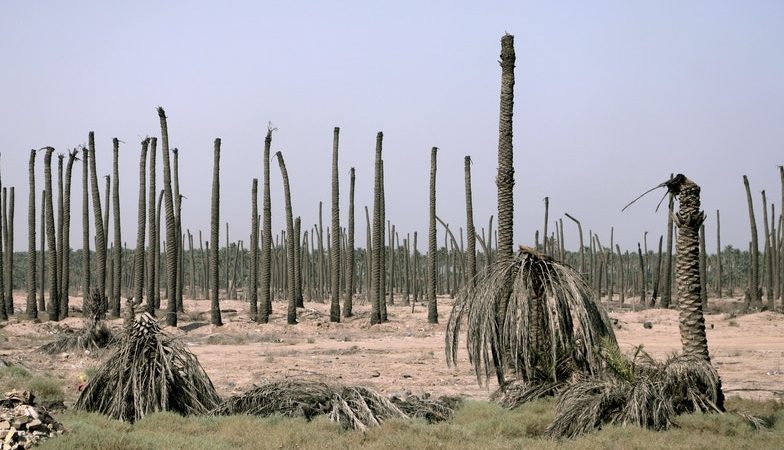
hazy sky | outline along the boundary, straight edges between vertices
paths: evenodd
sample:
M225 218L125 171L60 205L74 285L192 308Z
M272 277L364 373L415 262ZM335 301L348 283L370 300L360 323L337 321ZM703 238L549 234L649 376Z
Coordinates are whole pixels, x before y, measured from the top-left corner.
M608 243L611 225L622 248L634 248L648 230L650 247L667 226L665 212L653 213L660 194L651 195L624 214L619 211L631 198L677 171L701 184L710 252L715 251L715 209L722 209L722 242L744 247L750 237L742 174L750 176L758 223L762 231L760 190L766 189L778 212L782 197L777 166L784 161L784 1L546 1L478 2L434 1L106 2L4 1L0 5L0 118L3 186L16 186L16 250L26 250L27 162L30 149L50 145L62 152L86 142L88 131L96 131L99 173L111 173L111 138L121 138L122 239L134 247L139 145L143 136L159 134L156 105L168 111L171 146L179 146L184 229L202 230L208 238L213 139L221 136L221 222L230 221L234 238L248 240L251 178L261 177L263 141L268 121L274 124L273 152L282 149L290 175L295 214L302 217L304 230L317 223L318 201L325 201L325 227L329 221L332 127L340 125L341 221L346 224L349 167L356 166L357 246L364 246L364 205L372 206L372 166L376 131L384 131L387 215L402 233L420 231L420 252L426 248L430 147L438 146L438 214L455 229L464 225L463 157L473 157L474 209L478 231L496 211L495 177L497 161L500 38L505 31L515 36L517 58L515 100L515 242L532 244L535 228L542 228L545 195L550 197L552 221L569 211ZM274 229L285 228L280 172L274 159L271 172ZM72 247L81 248L81 166L74 173ZM567 223L568 245L576 246L576 229ZM41 157L36 188L43 189Z

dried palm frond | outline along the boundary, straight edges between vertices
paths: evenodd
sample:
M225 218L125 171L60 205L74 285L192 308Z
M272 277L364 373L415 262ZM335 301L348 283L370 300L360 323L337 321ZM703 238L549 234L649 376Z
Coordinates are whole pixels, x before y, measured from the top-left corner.
M718 374L711 364L703 358L695 355L674 355L663 362L657 362L638 346L633 357L624 363L617 362L607 365L613 368L600 377L590 377L582 379L566 387L560 395L554 419L545 432L549 437L572 438L599 428L607 424L634 425L655 430L666 430L673 426L675 417L679 414L694 412L722 412L717 405L720 392ZM616 360L618 350L604 349L605 358Z
M491 401L507 409L515 409L527 403L540 398L553 396L566 384L562 382L535 382L531 383L520 380L513 380L498 388L490 397Z
M447 420L453 416L455 411L463 401L460 397L444 396L432 400L428 395L419 396L415 395L410 395L405 398L394 397L390 400L409 417L426 419L428 423L434 423Z
M244 393L230 397L222 402L217 408L211 412L215 415L222 415L245 414L263 416L277 414L290 417L304 417L308 419L320 414L329 414L332 409L332 399L336 392L332 387L323 382L304 380L283 380L268 383L255 387Z
M58 334L55 340L40 347L39 351L49 354L54 354L66 352L75 352L94 351L108 347L116 342L116 338L108 328L105 323L101 321L93 320L89 326L80 331L76 332L68 330Z
M216 406L220 400L214 386L194 355L179 341L163 332L153 317L146 312L137 317L120 344L120 348L104 363L82 392L74 406L78 409L99 412L118 420L133 422L152 412L171 411L186 415L205 413Z
M392 418L409 418L406 414L391 401L375 391L368 388L356 386L350 386L345 388L340 392L335 394L333 401L333 408L330 414L330 419L341 424L343 427L358 430L365 430L372 426L379 426L385 421Z
M498 366L505 371L511 371L516 378L528 382L553 382L564 381L575 375L598 375L602 369L602 361L598 355L602 338L616 342L610 321L596 299L595 294L578 272L567 265L522 246L514 259L495 263L474 289L464 289L458 295L448 322L446 336L446 359L450 366L456 365L459 334L463 320L467 325L466 347L479 384L483 384Z

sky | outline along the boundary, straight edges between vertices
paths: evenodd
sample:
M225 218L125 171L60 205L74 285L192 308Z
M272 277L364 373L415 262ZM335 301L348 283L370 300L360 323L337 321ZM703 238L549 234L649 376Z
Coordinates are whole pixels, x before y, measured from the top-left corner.
M761 190L766 190L778 216L783 192L777 166L784 163L784 1L497 1L332 1L204 2L200 1L72 2L7 0L0 3L0 117L2 186L15 186L15 250L26 251L27 165L30 149L53 145L61 153L86 143L89 130L96 133L98 173L111 174L111 139L119 137L122 240L135 247L140 141L161 134L155 108L162 105L168 114L171 146L179 148L183 227L208 239L214 138L221 137L221 223L230 222L232 240L248 240L250 225L250 189L253 177L262 178L263 141L269 123L276 127L271 150L283 152L291 183L294 214L302 217L303 231L317 223L319 201L324 201L324 227L329 224L332 129L340 126L341 226L347 224L349 167L356 167L356 246L365 247L364 205L372 208L373 163L376 132L384 131L386 214L401 235L419 231L419 251L426 249L430 148L438 147L437 214L455 230L465 226L463 157L471 155L475 222L479 232L495 214L501 35L514 34L517 59L514 114L515 242L530 245L544 221L544 196L550 199L550 224L570 212L607 245L612 226L616 244L631 250L647 235L650 249L666 228L666 210L653 211L662 193L651 194L622 214L621 208L640 193L679 172L701 185L709 252L716 251L716 209L721 209L722 244L745 248L751 234L742 175L749 175L759 230L762 234ZM282 182L277 162L271 161L273 230L285 229ZM81 168L74 168L71 244L81 248ZM577 248L576 226L564 218L567 247ZM37 190L43 189L43 157L37 161ZM162 187L161 156L158 149L158 187Z

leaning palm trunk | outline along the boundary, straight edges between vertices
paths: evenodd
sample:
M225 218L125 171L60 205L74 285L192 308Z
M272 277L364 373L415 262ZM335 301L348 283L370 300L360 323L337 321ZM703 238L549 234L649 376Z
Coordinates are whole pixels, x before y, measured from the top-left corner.
M267 323L271 312L271 243L272 239L271 226L271 207L270 184L270 168L269 170L272 128L268 127L267 135L265 139L263 169L263 216L261 250L261 265L260 288L261 292L260 303L261 310L257 318L257 323Z
M288 238L286 244L286 259L287 277L288 281L287 286L288 307L287 312L287 323L291 325L297 324L296 307L294 275L295 267L295 246L293 216L290 191L290 185L284 159L282 154L279 150L276 154L279 164L283 180L284 188L284 195L286 215L286 230Z
M50 292L48 312L50 321L59 321L60 297L58 286L57 247L55 233L55 225L52 196L51 162L51 158L54 148L47 146L44 161L45 167L44 175L45 187L45 215L47 246L48 246L49 286Z
M747 199L751 233L750 269L750 287L749 306L758 307L761 303L761 298L759 294L759 253L757 229L748 177L743 174L743 181L746 193Z
M330 322L340 322L340 263L341 259L340 250L340 233L339 210L339 187L338 164L339 128L335 126L333 136L332 169L332 193L331 226L332 231L331 240L331 277L330 281L331 295Z
M141 304L144 292L144 284L145 272L144 268L145 254L145 226L146 219L145 215L146 203L145 199L146 189L146 180L145 176L147 153L150 139L146 138L142 142L139 167L139 187L138 202L137 225L137 241L136 250L134 256L134 291L133 306Z
M27 292L26 313L29 320L37 319L38 315L38 309L36 303L36 216L35 206L36 204L35 179L35 162L36 150L32 149L30 152L28 167L29 185L28 204L28 250L26 282L27 286Z
M71 185L73 164L77 157L78 152L74 149L69 155L69 159L67 165L65 175L65 180L63 210L62 254L61 283L61 291L62 307L60 313L60 319L68 317L70 278L70 233L71 199Z
M210 239L213 244L211 248L210 268L211 274L211 323L218 326L222 325L219 297L218 277L219 239L219 217L220 195L220 180L219 175L220 153L220 148L221 142L220 138L216 138L214 142L214 158L211 209L211 235Z
M96 266L96 288L101 295L100 302L102 311L107 310L103 306L107 304L106 293L106 259L107 253L106 249L105 230L101 205L100 194L97 175L95 150L94 133L90 132L88 136L88 143L90 174L90 179L93 211L95 224Z
M171 171L169 159L169 148L168 129L166 117L164 109L159 106L158 111L161 129L164 184L165 213L166 233L166 282L168 304L167 309L166 323L170 326L177 326L176 287L177 255L177 246L176 242L178 239L176 227L172 190ZM212 242L217 244L217 240Z

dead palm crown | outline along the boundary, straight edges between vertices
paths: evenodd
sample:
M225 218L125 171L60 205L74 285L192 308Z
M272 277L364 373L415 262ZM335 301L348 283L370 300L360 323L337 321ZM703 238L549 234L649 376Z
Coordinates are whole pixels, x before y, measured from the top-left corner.
M709 358L700 294L699 245L699 230L706 216L700 209L700 187L680 174L656 187L664 187L679 200L679 211L673 217L678 228L676 279L679 298L681 340L684 353L669 358L662 363L656 361L638 347L633 357L628 358L622 354L615 343L608 342L604 345L603 356L608 369L600 376L587 377L569 386L561 393L553 423L547 428L547 434L553 437L574 437L607 424L635 425L660 430L672 427L675 415L690 412L720 412L724 410L720 378Z
M507 384L506 376L510 375L518 381L529 385L531 392L539 391L540 395L551 394L555 386L578 374L597 375L601 369L602 363L599 353L603 339L615 343L615 337L606 314L596 301L592 290L574 269L530 248L521 247L515 257L495 263L473 289L465 289L458 294L447 325L446 354L448 364L455 365L460 329L464 320L467 327L467 350L478 380L481 385L495 370L502 388ZM498 317L498 310L506 310L502 317ZM543 385L551 388L542 390Z

